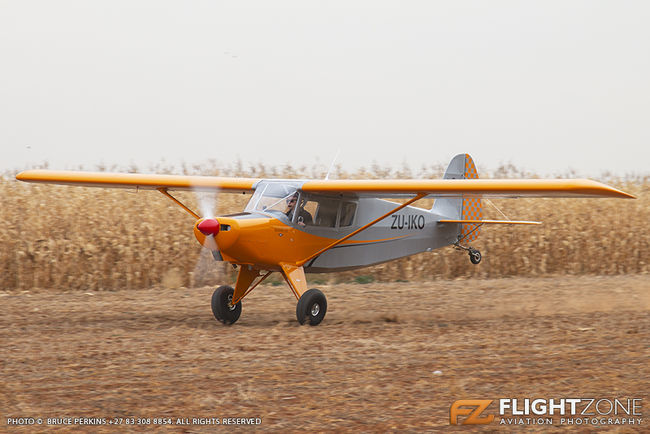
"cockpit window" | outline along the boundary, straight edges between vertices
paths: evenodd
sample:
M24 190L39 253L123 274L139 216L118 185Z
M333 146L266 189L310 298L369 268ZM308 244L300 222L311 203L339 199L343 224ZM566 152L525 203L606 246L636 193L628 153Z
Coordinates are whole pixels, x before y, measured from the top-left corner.
M302 193L297 190L297 186L278 183L268 183L257 188L244 211L260 211L274 215L279 218L288 220L300 226L313 226L325 228L347 227L353 224L356 211L357 203L350 200Z
M275 215L287 217L288 202L298 195L295 187L285 184L269 183L257 189L246 207L244 211L259 211L268 212Z
M356 210L356 203L352 202L344 201L342 203L339 224L340 227L344 227L351 226L353 222Z
M327 198L310 198L305 201L304 208L314 217L311 225L323 227L336 227L337 217L340 200Z

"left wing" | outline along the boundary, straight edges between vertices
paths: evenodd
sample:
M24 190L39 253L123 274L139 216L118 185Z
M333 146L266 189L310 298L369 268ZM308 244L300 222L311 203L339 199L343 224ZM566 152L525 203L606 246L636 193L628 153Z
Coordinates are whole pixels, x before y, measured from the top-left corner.
M305 182L302 187L302 191L336 194L347 194L370 197L392 197L409 196L422 193L429 197L517 197L595 197L634 198L634 196L602 183L587 179L437 179L433 180L315 180Z
M163 175L145 174L71 171L35 170L28 170L17 174L16 179L29 182L98 187L179 190L216 190L228 192L245 192L254 190L259 179L249 178L238 178L206 176Z

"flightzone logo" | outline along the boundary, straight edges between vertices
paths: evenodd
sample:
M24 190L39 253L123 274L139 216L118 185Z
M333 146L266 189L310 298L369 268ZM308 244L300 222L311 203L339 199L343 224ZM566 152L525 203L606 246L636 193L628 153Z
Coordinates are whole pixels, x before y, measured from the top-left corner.
M643 424L642 412L642 398L571 398L547 399L543 398L531 399L504 398L496 400L474 399L455 401L450 408L449 425L484 425L496 422L500 425L583 425L587 426L616 425L625 425L638 426Z

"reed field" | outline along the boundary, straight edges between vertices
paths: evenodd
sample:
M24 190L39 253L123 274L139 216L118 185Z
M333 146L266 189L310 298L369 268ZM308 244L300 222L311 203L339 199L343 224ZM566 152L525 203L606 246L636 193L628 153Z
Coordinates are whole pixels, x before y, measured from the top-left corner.
M28 184L15 181L12 173L0 178L1 209L0 291L14 291L41 288L68 290L104 290L191 287L234 283L235 273L227 264L215 262L207 252L199 246L192 233L193 218L158 192ZM542 227L496 226L483 227L480 237L473 245L481 250L484 260L477 266L471 264L466 254L449 247L360 270L334 274L317 274L308 276L312 286L325 283L419 281L462 278L496 278L512 276L647 274L650 270L650 236L647 229L650 218L650 178L646 176L619 178L605 176L601 180L637 196L637 200L605 199L493 199L492 203L511 218L543 221ZM244 168L240 164L227 168L184 168L184 173L250 177L323 178L323 173L315 168L289 166L268 168L261 165ZM433 166L416 171L384 168L375 165L349 174L340 170L331 178L440 178L445 168ZM251 195L221 194L218 199L218 214L237 212L244 207ZM535 177L506 166L481 177ZM175 192L176 197L197 210L197 201L192 192ZM503 218L496 209L484 201L484 218ZM425 199L418 205L428 209L433 201ZM280 276L271 276L271 283L281 283ZM149 172L166 172L165 168L155 168Z

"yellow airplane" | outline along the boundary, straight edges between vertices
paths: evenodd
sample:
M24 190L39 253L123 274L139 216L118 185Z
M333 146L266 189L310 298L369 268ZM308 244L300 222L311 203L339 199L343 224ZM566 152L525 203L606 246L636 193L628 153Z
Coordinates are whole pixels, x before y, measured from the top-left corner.
M327 299L319 289L307 289L305 273L333 272L364 267L451 245L467 251L473 264L481 262L481 253L467 244L477 238L484 224L510 224L535 225L541 223L532 221L488 220L482 218L482 199L492 197L586 197L635 198L610 186L589 179L479 179L474 162L468 154L459 154L453 158L441 180L302 180L239 178L34 170L20 172L16 177L20 181L99 187L116 187L158 190L195 218L194 234L200 244L211 251L216 260L226 261L239 268L235 287L221 286L214 291L211 306L215 318L225 324L234 324L240 317L243 299L273 272L281 273L297 300L296 316L300 324L318 325L327 312ZM242 213L203 219L169 193L175 190L211 191L253 194ZM435 198L434 206L429 210L410 206L423 198ZM387 198L408 199L403 203L390 202Z

